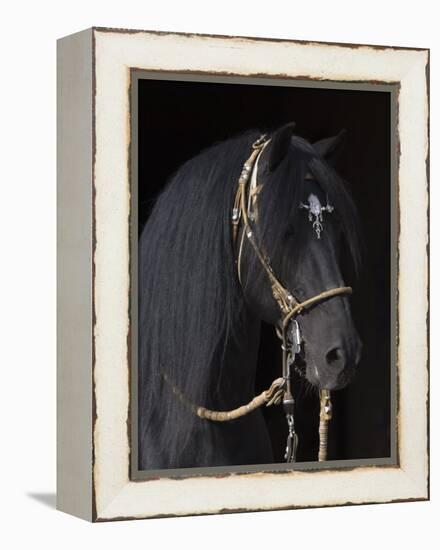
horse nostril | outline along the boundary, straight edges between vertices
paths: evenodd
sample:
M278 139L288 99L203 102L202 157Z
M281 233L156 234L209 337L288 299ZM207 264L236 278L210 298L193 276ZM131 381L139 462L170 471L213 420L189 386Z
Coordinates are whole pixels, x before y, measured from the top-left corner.
M343 359L344 355L342 349L337 347L336 347L330 350L326 355L326 359L328 364L331 365L339 362Z

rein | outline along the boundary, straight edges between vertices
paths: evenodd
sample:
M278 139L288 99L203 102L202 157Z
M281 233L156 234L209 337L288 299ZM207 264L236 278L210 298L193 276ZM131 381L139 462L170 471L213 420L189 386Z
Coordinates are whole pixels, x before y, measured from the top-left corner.
M280 310L280 320L275 332L281 341L282 355L282 377L275 379L269 388L244 405L230 411L217 411L189 403L177 387L172 384L167 375L163 373L163 377L181 401L188 405L199 418L217 422L230 421L246 415L263 405L269 406L283 403L288 429L285 457L286 463L295 462L298 443L298 437L295 431L294 422L295 403L292 391L293 383L291 369L295 361L295 356L300 352L301 340L299 325L296 319L304 310L333 297L352 293L351 287L339 287L324 291L301 302L287 289L282 284L275 275L268 259L256 241L255 235L250 223L250 217L255 224L257 218L256 199L261 188L258 184L257 174L259 157L270 141L265 134L252 144L252 153L244 164L240 175L232 213L232 241L236 244L241 222L243 227L237 260L238 277L241 284L241 274L240 269L242 252L245 237L252 247L270 282L272 295ZM318 461L325 461L327 457L328 424L332 416L332 407L329 389L320 389L320 412ZM251 180L248 197L246 189L250 178Z

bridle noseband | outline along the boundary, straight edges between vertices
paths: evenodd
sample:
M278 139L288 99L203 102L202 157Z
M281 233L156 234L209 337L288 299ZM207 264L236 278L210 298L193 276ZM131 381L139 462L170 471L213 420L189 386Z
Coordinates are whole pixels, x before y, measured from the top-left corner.
M241 258L245 237L250 244L269 280L272 295L280 311L280 318L275 330L281 341L282 355L282 377L275 379L269 388L244 405L230 411L216 411L191 403L173 383L166 374L162 373L163 379L171 386L173 393L201 419L219 422L231 421L246 415L263 405L269 406L282 403L287 420L288 432L285 456L286 462L295 462L298 439L294 426L294 413L295 403L292 391L293 382L291 368L294 364L296 355L300 352L301 341L300 328L296 317L310 307L333 297L352 293L351 287L339 287L324 291L301 302L280 281L274 273L267 256L257 241L251 221L256 225L257 219L257 196L262 187L258 185L258 159L271 140L265 135L263 135L252 144L251 154L244 164L240 175L232 213L232 239L235 247L241 223L242 231L237 258L237 273L241 284ZM328 423L332 415L332 408L329 389L320 389L320 415L319 434L320 438L318 460L326 461L327 447ZM330 213L333 209L328 204L325 208ZM321 226L318 236L322 230Z
M299 325L295 318L306 309L332 297L353 293L351 287L339 287L325 291L303 301L298 300L293 293L286 288L275 275L269 261L262 248L257 242L254 230L250 222L249 215L251 207L254 226L256 222L256 198L261 186L258 185L258 161L265 148L271 141L263 134L258 140L253 143L251 154L244 164L240 177L233 208L232 219L232 233L234 245L237 240L240 224L243 224L241 240L237 260L237 269L241 283L241 257L245 236L254 251L270 282L272 295L280 310L280 319L277 334L281 341L282 353L282 366L283 392L282 401L288 426L288 433L285 457L287 462L295 462L298 438L294 428L294 400L292 392L292 377L291 368L300 349L301 340L299 330ZM319 460L326 460L327 424L331 417L331 407L330 394L329 390L321 389L320 435L320 443ZM248 198L247 191L249 179L251 183Z

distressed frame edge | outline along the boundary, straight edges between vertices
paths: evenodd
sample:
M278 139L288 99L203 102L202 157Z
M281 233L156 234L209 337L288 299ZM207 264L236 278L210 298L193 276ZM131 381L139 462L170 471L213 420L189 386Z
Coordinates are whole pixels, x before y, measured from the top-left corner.
M110 510L112 506L105 507L99 517L97 517L97 521L105 521L135 519L142 519L164 517L175 517L191 515L201 515L225 513L277 510L281 510L301 508L311 508L333 506L354 505L361 504L416 501L429 500L429 466L427 473L427 486L421 489L421 485L414 484L414 497L379 500L374 500L363 502L346 502L317 505L293 505L289 506L264 508L228 509L202 512L176 513L152 515L130 515L126 516L116 515L111 515ZM429 49L423 48L398 48L390 48L428 53L426 67L429 71ZM181 35L186 33L158 33L147 31L132 31L136 33L176 35ZM106 29L96 28L99 32L130 33L130 31L119 31L111 29ZM427 453L423 456L429 460L429 423L428 425L428 442ZM429 95L429 83L426 79L425 98ZM429 121L429 106L427 118L423 120L425 129ZM111 504L116 503L120 494L114 496ZM121 492L133 482L130 480L121 490ZM298 43L303 43L303 41L296 41L290 40L285 42ZM142 67L134 66L127 69L143 69ZM211 38L235 38L228 36L224 37L214 36ZM327 43L314 42L310 44L324 45ZM429 401L429 380L428 378L427 395ZM332 43L328 45L341 46L345 46L345 44L336 44ZM405 471L401 468L398 470L405 476ZM426 144L429 156L429 139ZM426 361L429 373L429 356ZM428 200L429 198L429 176L428 178ZM429 310L429 289L427 307ZM200 37L205 37L208 35L196 35ZM428 240L429 238L429 226L428 229ZM427 418L429 419L429 408ZM410 481L410 476L406 478ZM273 42L278 41L274 38ZM248 76L256 76L249 74Z
M393 45L356 43L327 41L321 41L306 39L302 39L271 37L264 37L237 35L229 35L193 32L156 30L148 29L134 29L100 26L93 26L93 31L105 33L132 34L144 33L160 36L165 36L169 35L190 38L194 37L211 39L234 39L242 41L269 42L274 42L289 43L307 45L319 45L336 46L356 49L365 47L380 50L387 50L385 49L408 51L429 51L429 48L421 47L397 46Z
M427 152L425 161L426 171L426 182L427 204L426 212L427 234L426 252L427 268L427 278L426 297L427 301L426 322L426 336L427 358L426 366L427 372L427 385L426 406L427 428L427 447L426 451L427 467L427 496L425 500L430 500L431 488L430 467L431 469L430 440L430 313L431 309L430 302L430 266L431 262L430 251L431 243L430 220L430 131L431 124L430 113L431 104L430 75L431 66L430 63L431 51L428 47L426 50L427 60L425 70L426 95L427 109L426 123L427 143Z
M100 510L100 513L94 516L93 522L100 523L115 521L121 521L170 518L175 517L191 517L229 514L295 510L306 509L314 509L353 506L365 506L383 504L425 502L430 500L429 489L429 481L426 488L422 488L415 482L412 489L414 496L406 497L386 498L382 499L352 500L351 499L331 502L320 504L297 504L293 503L286 505L281 505L234 507L227 507L211 509L207 509L202 511L194 509L190 511L162 513L158 513L120 514L115 514L112 509L114 505L118 505L119 500L126 501L125 490L135 483L147 483L147 481L137 482L129 481L118 493L107 508ZM405 481L414 481L405 472L402 468L396 466L392 468L397 470L399 476ZM265 475L271 475L274 473L266 472L259 472ZM363 467L367 469L378 468L374 466ZM386 466L378 469L386 469ZM356 471L360 468L352 468Z
M93 29L87 29L57 40L57 509L89 521L94 520L92 466L92 423L93 395L92 387L93 351L92 331L93 315L92 263L93 259L92 228L93 139L93 105L92 90L94 57L93 52Z

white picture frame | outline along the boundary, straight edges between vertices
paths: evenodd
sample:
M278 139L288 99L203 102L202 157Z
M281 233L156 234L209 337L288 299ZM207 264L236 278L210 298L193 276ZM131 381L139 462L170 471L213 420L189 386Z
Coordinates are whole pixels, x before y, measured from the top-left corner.
M59 40L58 47L58 466L58 509L91 521L282 509L429 499L429 452L428 414L429 394L428 316L429 107L429 50L419 49L184 34L92 28ZM132 70L159 71L189 75L224 75L249 78L307 79L330 86L333 82L395 85L397 96L396 146L398 150L397 179L398 250L397 359L397 460L395 464L373 464L334 469L232 472L220 475L189 475L178 480L166 473L144 480L131 477L130 355L132 282L130 277L131 231L130 87Z

